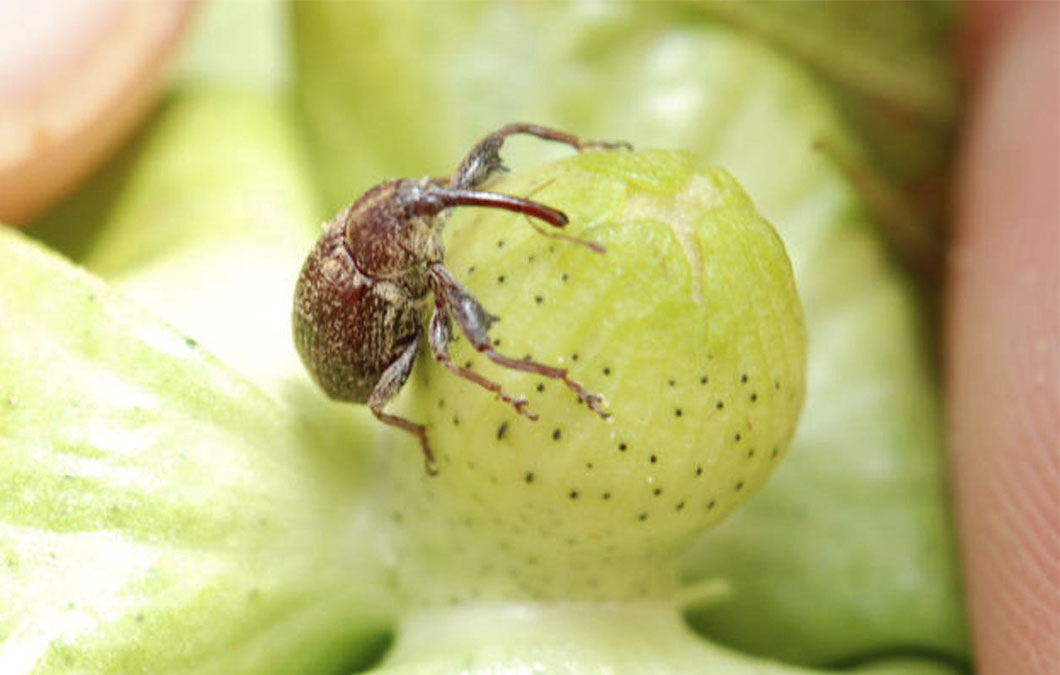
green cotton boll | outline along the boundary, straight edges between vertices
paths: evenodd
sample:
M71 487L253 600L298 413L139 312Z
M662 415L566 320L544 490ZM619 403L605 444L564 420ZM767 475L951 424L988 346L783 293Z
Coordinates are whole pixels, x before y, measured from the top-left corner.
M694 535L720 520L755 493L782 458L804 401L806 334L791 267L780 239L728 172L707 167L680 151L591 151L490 185L491 190L530 197L566 212L571 221L563 233L607 247L603 255L578 242L543 235L521 215L490 209L457 209L446 229L447 265L499 320L489 332L498 352L568 369L571 377L606 398L611 418L602 420L559 380L508 370L490 362L461 338L452 345L452 358L527 400L538 421L527 420L492 394L424 357L406 387L403 415L424 422L438 461L438 476L425 476L417 446L401 435L387 456L392 465L382 508L406 526L411 553L398 555L409 589L423 605L450 598L672 598L682 551ZM435 571L437 567L452 567L451 576Z

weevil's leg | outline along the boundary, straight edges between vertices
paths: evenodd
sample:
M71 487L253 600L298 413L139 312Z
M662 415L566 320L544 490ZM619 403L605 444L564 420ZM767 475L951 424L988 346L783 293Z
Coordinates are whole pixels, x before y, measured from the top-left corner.
M422 337L420 330L404 349L397 359L384 371L369 398L368 405L375 416L382 422L415 435L419 441L425 458L425 466L428 473L433 475L437 472L434 455L431 450L425 427L398 416L382 412L385 405L396 395L411 373Z
M465 157L457 169L450 183L454 188L473 188L482 184L492 175L505 169L499 155L500 149L507 137L514 134L526 134L568 145L580 151L591 148L610 149L624 148L633 149L627 141L586 141L574 135L551 128L529 123L512 123L504 126L482 139Z
M532 420L536 420L539 416L525 409L529 402L523 397L516 398L503 390L499 384L453 362L449 353L448 344L451 335L448 314L441 300L436 295L436 308L431 321L428 340L435 358L445 367L459 376L469 380L494 393L498 398L512 406L518 413ZM483 326L484 333L495 318L487 314L484 321L480 319L478 325Z
M491 345L488 335L490 316L469 290L465 287L440 263L432 263L428 269L432 291L475 348L496 363L508 368L560 380L578 396L579 400L605 420L611 415L602 408L606 404L602 396L590 392L582 385L571 378L566 370L549 366L530 360L516 360L496 352Z

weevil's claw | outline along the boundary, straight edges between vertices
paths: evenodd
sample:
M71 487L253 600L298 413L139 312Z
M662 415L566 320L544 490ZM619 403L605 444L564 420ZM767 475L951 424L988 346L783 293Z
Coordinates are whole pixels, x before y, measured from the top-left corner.
M439 473L436 463L430 460L425 460L425 469L428 476L433 477L437 476Z
M596 394L589 394L581 400L594 412L603 419L608 419L611 417L611 413L607 412L604 408L607 404L606 400L603 396Z
M564 370L561 377L568 388L575 392L581 402L603 419L609 419L612 415L602 407L608 405L603 396L591 392L585 389L585 387L570 377L568 373Z
M518 413L526 417L532 421L536 421L539 417L537 414L526 409L529 402L525 397L520 397L520 398L509 401Z

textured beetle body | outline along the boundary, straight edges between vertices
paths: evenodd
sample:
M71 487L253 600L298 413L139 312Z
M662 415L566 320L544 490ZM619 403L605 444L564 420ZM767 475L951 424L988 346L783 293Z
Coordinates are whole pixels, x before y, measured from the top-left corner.
M486 137L465 157L452 178L398 179L377 185L328 223L301 270L295 293L292 326L297 351L316 382L333 399L368 404L374 415L385 423L418 436L430 472L435 462L424 427L382 410L408 378L425 337L436 360L452 372L488 390L531 420L537 417L526 409L527 399L506 393L498 384L452 361L447 348L454 322L473 347L501 366L563 381L591 409L604 418L603 399L570 378L566 370L526 360L514 360L494 351L487 331L495 319L445 267L441 232L450 209L457 206L493 207L521 213L560 228L568 222L564 213L529 199L475 189L503 167L498 152L508 134L526 133L581 149L588 147L629 147L623 143L586 143L569 134L534 125L513 123ZM428 297L433 296L434 312L427 327ZM603 247L583 241L599 253Z
M303 362L319 364L309 370L317 384L333 399L366 404L382 374L408 344L419 336L426 307L427 284L424 272L376 280L360 270L347 243L346 229L350 212L356 208L351 206L329 223L301 270L294 303L293 330L295 345Z

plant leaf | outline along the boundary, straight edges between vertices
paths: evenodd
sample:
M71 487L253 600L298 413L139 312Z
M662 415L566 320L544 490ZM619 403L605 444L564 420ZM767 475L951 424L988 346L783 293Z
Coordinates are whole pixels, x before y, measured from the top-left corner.
M384 625L380 602L370 583L350 585L349 578L374 579L373 555L356 542L358 503L356 464L316 452L315 435L289 416L280 405L209 356L195 342L176 333L98 281L10 230L0 228L0 324L0 477L0 671L7 673L260 673L305 672L349 658L349 647L376 642Z

